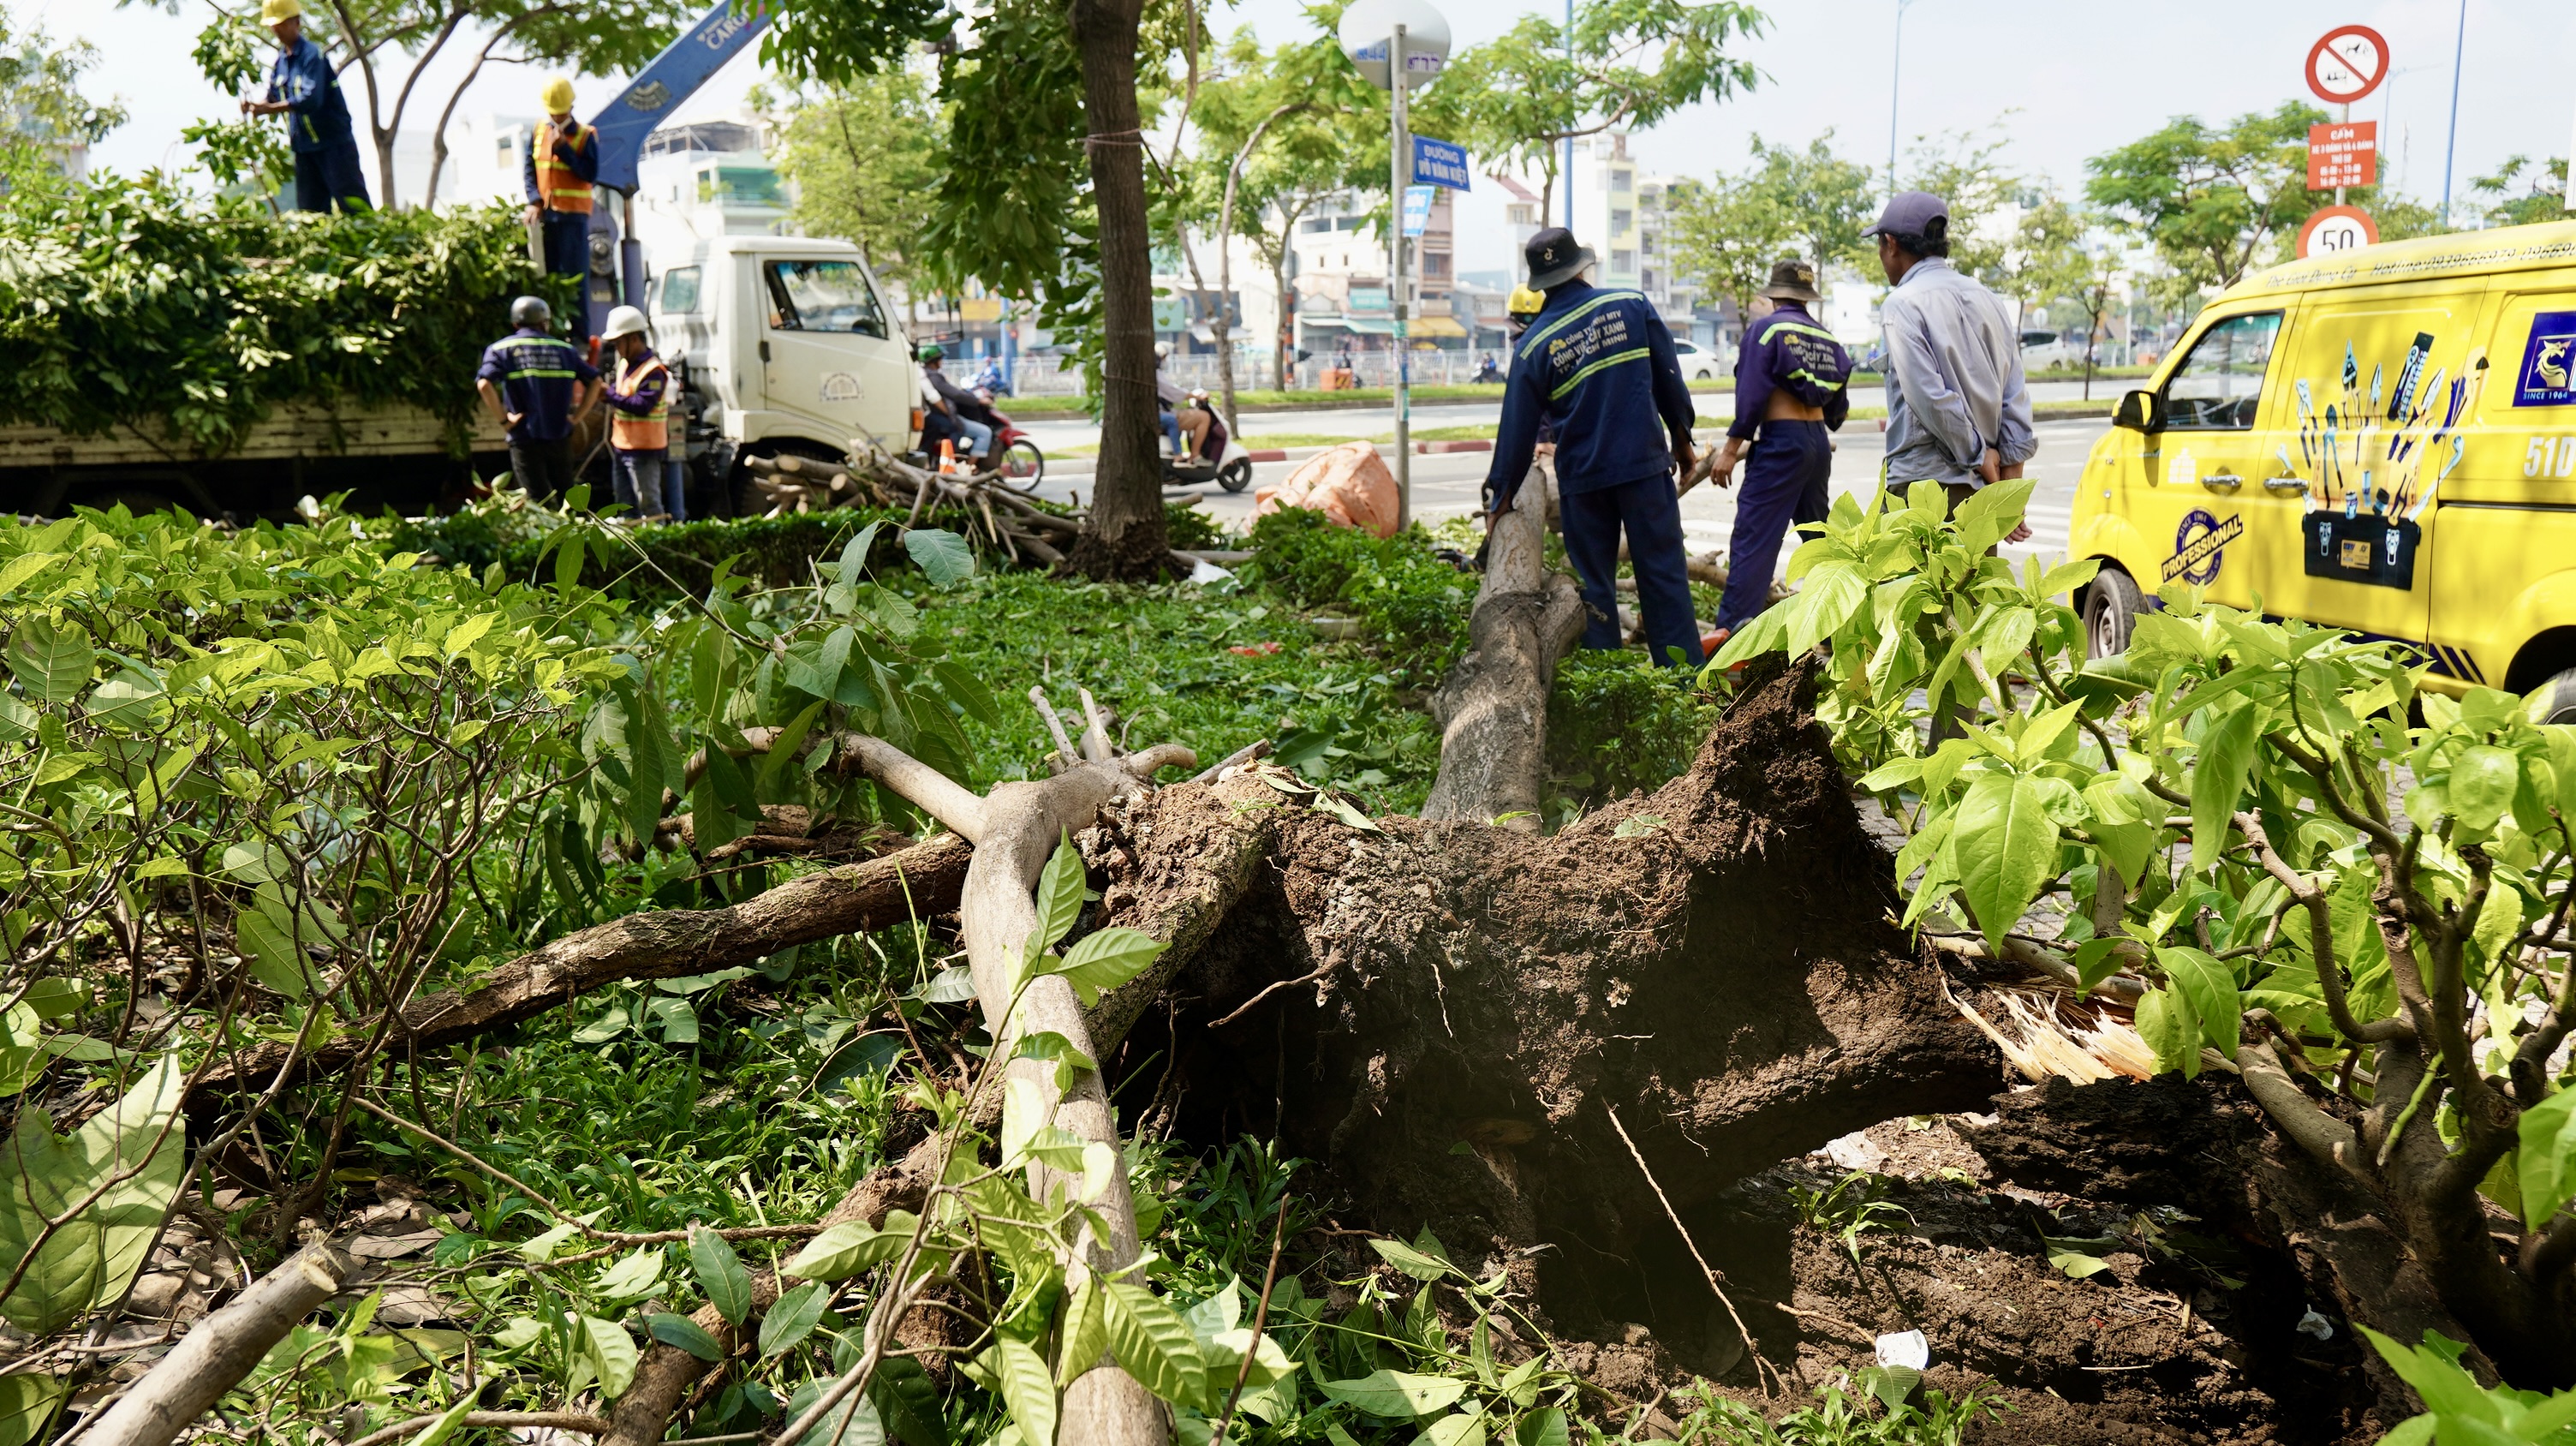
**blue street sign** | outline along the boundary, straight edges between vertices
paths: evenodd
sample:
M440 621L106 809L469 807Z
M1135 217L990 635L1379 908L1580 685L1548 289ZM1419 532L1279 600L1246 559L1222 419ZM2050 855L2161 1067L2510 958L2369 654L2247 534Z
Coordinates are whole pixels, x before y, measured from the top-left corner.
M1470 190L1471 174L1464 146L1415 134L1412 138L1412 181L1417 184L1439 186L1460 191Z
M1436 188L1428 185L1413 185L1406 188L1402 219L1402 231L1405 236L1416 237L1423 235L1426 229Z

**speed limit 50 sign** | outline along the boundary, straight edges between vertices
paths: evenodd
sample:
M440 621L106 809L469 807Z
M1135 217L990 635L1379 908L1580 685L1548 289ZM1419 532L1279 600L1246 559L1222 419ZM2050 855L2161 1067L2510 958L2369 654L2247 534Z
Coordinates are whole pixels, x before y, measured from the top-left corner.
M2296 247L2297 257L2302 260L2353 250L2377 243L2379 238L2373 219L2361 208L2347 205L2322 208L2314 213L2302 227Z

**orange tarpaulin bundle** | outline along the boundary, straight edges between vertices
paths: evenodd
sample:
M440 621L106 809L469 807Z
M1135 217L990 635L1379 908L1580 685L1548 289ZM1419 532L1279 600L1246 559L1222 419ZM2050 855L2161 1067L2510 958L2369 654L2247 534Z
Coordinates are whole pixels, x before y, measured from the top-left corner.
M1364 529L1383 539L1396 533L1399 501L1394 478L1372 443L1357 440L1329 449L1307 460L1277 487L1255 491L1255 517L1290 507L1321 511L1339 525Z

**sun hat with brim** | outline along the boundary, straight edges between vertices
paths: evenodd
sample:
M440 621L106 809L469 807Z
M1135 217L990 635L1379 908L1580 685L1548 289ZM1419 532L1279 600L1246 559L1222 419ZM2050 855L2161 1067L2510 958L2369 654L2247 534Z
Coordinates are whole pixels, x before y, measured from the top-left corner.
M1596 255L1590 248L1579 245L1570 231L1562 227L1550 227L1537 232L1525 243L1524 252L1529 275L1528 286L1543 291L1573 279L1598 261Z
M1784 258L1774 264L1769 281L1757 294L1778 301L1820 302L1821 298L1815 287L1816 269L1812 264L1797 258Z

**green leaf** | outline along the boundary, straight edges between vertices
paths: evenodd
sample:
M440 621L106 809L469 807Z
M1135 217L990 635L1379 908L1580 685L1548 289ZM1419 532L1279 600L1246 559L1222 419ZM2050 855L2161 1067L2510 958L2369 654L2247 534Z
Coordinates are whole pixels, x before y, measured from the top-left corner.
M1068 833L1060 831L1060 841L1042 870L1035 896L1037 925L1024 947L1024 959L1031 961L1064 938L1076 922L1085 899L1086 883L1084 864Z
M1327 1396L1372 1415L1393 1419L1414 1419L1446 1409L1466 1392L1465 1380L1381 1369L1363 1378L1321 1382L1321 1388Z
M1485 1446L1487 1432L1484 1415L1480 1410L1452 1414L1434 1421L1416 1437L1413 1446Z
M61 560L61 554L42 551L31 551L20 555L0 567L0 595L10 592L54 562Z
M647 1317L649 1331L656 1341L679 1349L702 1361L716 1364L725 1358L723 1348L713 1335L688 1317L670 1313L655 1313Z
M1067 1037L1055 1031L1038 1031L1022 1037L1014 1056L1054 1062L1056 1091L1061 1095L1070 1091L1075 1076L1081 1071L1098 1069L1096 1061L1073 1045Z
M1195 1335L1177 1312L1145 1286L1115 1281L1108 1283L1103 1301L1109 1348L1119 1365L1152 1393L1177 1405L1198 1406L1205 1368Z
M2200 950L2189 948L2159 948L2156 952L2159 965L2180 992L2188 999L2198 1027L2192 1046L2196 1055L2197 1042L2205 1040L2217 1048L2223 1056L2233 1061L2241 1043L2241 999L2233 974L2226 965Z
M2255 708L2243 705L2214 721L2205 733L2191 777L2193 829L2191 868L2196 873L2205 873L2221 859L2232 817L2242 796L2254 757L2257 721Z
M2159 1071L2178 1070L2187 1078L2197 1077L2200 1067L2200 1027L2187 996L2171 988L2147 991L2136 1004L2134 1021L2136 1030L2155 1053Z
M867 561L874 539L884 524L881 520L870 522L852 537L841 552L835 571L835 579L844 585L855 586L864 576Z
M2536 1230L2576 1196L2576 1088L2564 1089L2523 1113L2518 1123L2518 1146L2515 1159L2522 1195L2522 1210L2525 1223Z
M1863 604L1868 588L1858 569L1848 563L1829 562L1810 571L1787 606L1793 615L1789 618L1785 648L1791 657L1802 656L1822 640L1835 634Z
M478 1403L478 1393L469 1390L446 1410L427 1428L412 1440L412 1446L440 1446L455 1432ZM6 1446L5 1432L0 1432L0 1446Z
M1089 1275L1073 1290L1065 1308L1056 1375L1058 1387L1069 1386L1076 1377L1093 1368L1110 1348L1102 1283L1098 1277Z
M1001 1335L977 1360L998 1383L1000 1392L1025 1443L1054 1443L1060 1403L1055 1383L1036 1347L1021 1339Z
M2084 1279L2109 1268L2108 1262L2077 1249L2074 1243L2042 1236L2043 1244L2047 1251L2049 1263L2071 1279Z
M40 1372L0 1376L0 1446L27 1446L41 1437L69 1391L70 1381Z
M76 623L60 625L41 614L27 616L12 633L6 655L7 664L33 699L50 704L64 703L77 696L88 683L97 657L86 632Z
M1046 971L1062 975L1070 982L1086 1008L1096 1005L1099 996L1142 974L1168 947L1136 929L1121 926L1102 929L1084 937L1069 949L1061 963Z
M660 1283L664 1261L660 1249L639 1249L615 1262L601 1272L593 1287L593 1293L603 1300L614 1303L640 1299L652 1292Z
M1442 1279L1450 1273L1448 1264L1443 1260L1394 1240L1371 1238L1368 1243L1385 1261L1411 1277L1427 1282Z
M825 1309L833 1292L822 1282L809 1282L782 1293L762 1319L758 1340L760 1359L767 1360L794 1348L810 1335Z
M873 1229L860 1220L833 1225L809 1242L785 1267L788 1274L814 1281L836 1281L899 1258L918 1226L917 1217L910 1211L890 1210L882 1228Z
M253 976L265 987L289 1001L303 1001L314 989L309 962L284 931L264 913L244 912L234 917L235 940L238 951L248 959Z
M1988 942L1998 947L2055 872L2060 828L2046 810L2046 795L2034 778L1986 774L1973 782L1956 810L1953 838L1962 889Z
M0 691L0 744L17 745L37 736L40 714L4 691Z
M2475 836L2490 832L2510 804L2519 782L2520 766L2517 756L2509 750L2487 744L2475 744L2463 750L2453 764L2448 782L2448 802L2455 819Z
M913 528L904 533L903 542L907 552L934 585L945 587L972 577L975 570L975 560L971 549L963 537L943 529Z
M1516 1435L1519 1446L1571 1446L1570 1432L1565 1413L1559 1408L1549 1407L1533 1411L1521 1420Z
M183 1073L174 1053L145 1072L124 1097L67 1136L54 1136L48 1112L22 1104L0 1172L0 1273L28 1263L19 1287L0 1306L0 1316L32 1336L50 1335L88 1311L122 1296L176 1191L187 1149L183 1130L175 1126ZM67 1215L71 1218L38 1248L45 1220ZM75 1209L95 1191L101 1192L85 1208Z
M640 1352L634 1340L620 1324L584 1314L579 1320L587 1351L600 1382L602 1398L614 1400L631 1384L640 1361Z
M689 1231L688 1247L694 1274L702 1292L728 1323L739 1327L749 1316L752 1298L751 1278L730 1243L712 1229L694 1224Z

